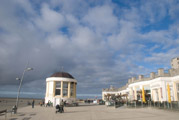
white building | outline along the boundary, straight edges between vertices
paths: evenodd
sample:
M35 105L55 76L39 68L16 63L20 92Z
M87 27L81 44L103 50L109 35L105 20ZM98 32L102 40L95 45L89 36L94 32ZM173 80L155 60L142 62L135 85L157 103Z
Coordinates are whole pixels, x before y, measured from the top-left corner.
M121 88L115 89L103 89L102 94L102 99L105 100L105 96L108 94L114 94L127 95L127 99L130 101L137 100L141 101L142 99L142 88L144 88L145 92L145 96L147 100L151 100L155 102L158 101L162 102L164 101L168 101L170 96L171 101L179 101L179 65L178 67L179 62L179 58L173 58L171 62L172 68L167 71L167 72L163 70L165 69L160 68L157 73L151 72L149 77L144 77L143 75L139 75L137 80L136 77L131 77L133 78L129 79L127 84ZM170 91L170 95L168 95L167 85L169 85Z
M62 72L59 72L55 73L48 78L46 80L46 90L45 103L49 103L47 102L50 101L54 104L52 105L55 106L60 103L61 100L65 101L70 104L76 101L76 89L77 81L73 76L68 73Z

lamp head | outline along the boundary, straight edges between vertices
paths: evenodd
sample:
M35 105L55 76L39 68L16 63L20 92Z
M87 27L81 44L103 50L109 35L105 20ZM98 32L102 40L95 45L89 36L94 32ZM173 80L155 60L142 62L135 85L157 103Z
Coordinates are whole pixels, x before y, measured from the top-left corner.
M16 80L20 80L20 78L16 78Z
M34 69L33 68L28 68L25 70L29 71Z

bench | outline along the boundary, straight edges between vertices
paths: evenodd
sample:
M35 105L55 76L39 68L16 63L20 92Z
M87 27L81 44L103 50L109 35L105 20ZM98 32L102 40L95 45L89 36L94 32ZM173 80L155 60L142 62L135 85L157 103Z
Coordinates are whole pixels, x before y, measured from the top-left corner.
M0 111L0 115L5 115L5 120L6 120L7 114L7 108L6 110L2 110Z

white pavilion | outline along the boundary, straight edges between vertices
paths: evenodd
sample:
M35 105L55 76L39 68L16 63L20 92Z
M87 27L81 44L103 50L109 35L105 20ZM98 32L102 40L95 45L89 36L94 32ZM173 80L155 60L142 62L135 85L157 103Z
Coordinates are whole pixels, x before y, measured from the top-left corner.
M46 80L46 90L45 103L48 103L48 101L52 102L54 107L55 106L58 104L60 104L61 100L65 101L70 104L76 101L76 89L77 81L73 76L68 73L64 72L58 72L56 73L55 73L48 78Z

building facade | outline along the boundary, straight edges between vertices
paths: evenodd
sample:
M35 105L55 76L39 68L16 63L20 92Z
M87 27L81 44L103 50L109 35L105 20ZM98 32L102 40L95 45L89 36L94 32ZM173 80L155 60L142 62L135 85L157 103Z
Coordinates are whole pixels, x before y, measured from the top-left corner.
M70 104L76 101L76 89L77 81L73 76L68 73L62 72L58 72L56 73L55 73L48 78L46 80L46 88L45 103L52 102L54 106L55 106L61 102L62 100L65 101Z
M142 97L143 97L142 93L142 89L144 89L145 93L145 97L147 101L148 100L156 102L162 102L166 101L169 102L170 100L173 101L179 101L179 65L177 68L177 65L179 58L175 58L171 60L171 65L173 64L172 68L167 71L164 71L164 69L160 68L157 73L153 72L152 71L148 77L146 77L143 75L139 75L138 78L134 77L133 77L129 79L127 84L124 86L120 88L114 89L103 89L102 92L102 98L105 102L106 100L106 98L105 97L113 91L112 95L113 94L118 94L127 96L127 100L130 101L136 100L138 101L142 101Z

